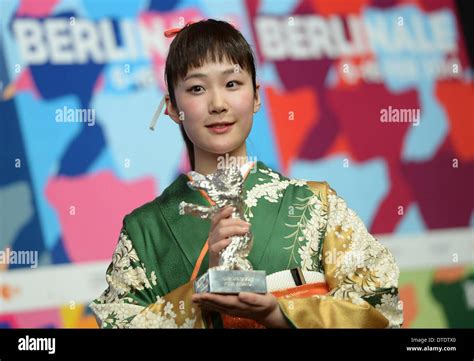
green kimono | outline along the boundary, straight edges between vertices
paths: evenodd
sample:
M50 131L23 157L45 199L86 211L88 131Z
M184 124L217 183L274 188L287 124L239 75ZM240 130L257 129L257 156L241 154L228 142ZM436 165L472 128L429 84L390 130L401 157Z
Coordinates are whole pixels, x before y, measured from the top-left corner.
M299 267L303 271L319 273L326 283L329 290L328 294L290 299L278 298L279 306L291 325L300 328L348 327L353 328L400 327L402 320L402 304L398 296L398 285L399 270L390 252L368 233L362 221L330 187L326 182L311 182L289 179L273 171L261 162L257 162L245 179L245 215L254 236L254 243L249 258L255 270L265 270L267 274ZM187 185L188 177L182 173L157 199L138 208L125 217L118 244L105 276L109 286L90 306L102 328L188 328L223 327L219 313L213 313L211 318L203 316L198 306L192 303L190 299L193 292L191 275L209 234L210 221L187 215L179 215L179 203L183 201L204 205L210 205L199 191L191 190ZM206 272L209 256L205 255L197 276Z

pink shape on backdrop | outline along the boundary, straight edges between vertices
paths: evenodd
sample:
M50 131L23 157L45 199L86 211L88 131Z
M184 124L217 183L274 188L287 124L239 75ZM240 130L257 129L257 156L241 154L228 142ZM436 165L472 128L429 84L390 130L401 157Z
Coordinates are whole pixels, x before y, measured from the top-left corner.
M16 322L16 328L39 328L52 327L59 328L63 326L63 324L59 309L60 308L52 308L50 309L29 311L25 311L14 315Z
M48 16L59 1L60 0L40 0L42 1L34 0L21 0L20 6L18 8L16 15L19 16L42 17Z
M14 314L3 314L1 315L0 316L0 324L7 324L8 326L8 328L17 328L19 327Z
M58 177L50 179L45 189L45 194L49 202L56 210L61 226L65 249L72 262L81 262L97 260L109 260L117 243L124 216L137 207L152 200L155 196L155 182L152 177L131 182L124 182L109 171L89 175L78 177ZM75 214L70 214L70 210L73 205Z
M189 173L187 172L191 171L191 167L187 151L186 147L182 152L181 157L179 168L178 168L180 173Z
M101 74L97 79L94 85L93 90L94 94L99 92L103 89L105 81L105 78L103 74Z
M17 78L14 83L15 85L15 89L17 92L20 91L30 91L33 95L35 99L41 99L42 97L36 86L35 82L32 77L31 73L30 68L24 68L24 69Z

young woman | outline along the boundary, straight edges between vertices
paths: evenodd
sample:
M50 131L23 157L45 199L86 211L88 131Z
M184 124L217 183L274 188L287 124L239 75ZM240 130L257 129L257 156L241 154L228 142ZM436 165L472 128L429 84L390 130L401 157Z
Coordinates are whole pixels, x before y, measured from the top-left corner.
M180 201L209 206L208 196L187 186L188 176L182 174L154 200L140 207L125 217L118 244L106 275L109 288L90 305L101 327L129 328L134 327L279 327L399 327L402 322L402 309L397 287L399 272L392 255L368 232L360 219L326 182L310 182L288 179L259 162L243 161L241 169L245 182L245 221L231 218L232 209L226 207L209 221L179 214ZM186 25L183 29L169 31L167 36L174 35L166 63L166 79L169 93L166 98L167 113L180 128L186 144L192 169L206 175L215 172L222 159L247 160L246 141L252 127L253 115L261 107L253 55L250 46L238 30L228 23L211 19ZM212 267L217 265L219 253L230 243L229 237L244 234L250 230L254 235L254 243L249 259L255 270L266 270L269 293L265 294L241 293L237 295L193 294L193 281Z

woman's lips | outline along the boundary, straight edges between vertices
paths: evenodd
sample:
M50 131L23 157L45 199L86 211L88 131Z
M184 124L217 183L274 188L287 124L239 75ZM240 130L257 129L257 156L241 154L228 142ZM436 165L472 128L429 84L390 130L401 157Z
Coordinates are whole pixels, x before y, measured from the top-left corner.
M217 134L222 134L227 132L230 131L234 123L227 123L225 124L214 124L216 125L207 126L208 129L213 132Z

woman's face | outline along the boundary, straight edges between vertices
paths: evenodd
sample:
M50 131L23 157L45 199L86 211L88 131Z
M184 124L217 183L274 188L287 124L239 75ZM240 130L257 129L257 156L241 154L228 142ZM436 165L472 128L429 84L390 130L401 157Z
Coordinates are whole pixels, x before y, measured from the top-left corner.
M207 62L202 67L190 69L184 79L180 80L175 87L175 93L178 109L170 109L171 103L167 98L168 112L175 122L182 123L186 133L194 145L195 153L209 153L219 155L231 153L243 145L252 128L253 120L253 114L259 109L260 101L258 94L258 84L256 95L254 92L250 73L229 62L213 63Z

